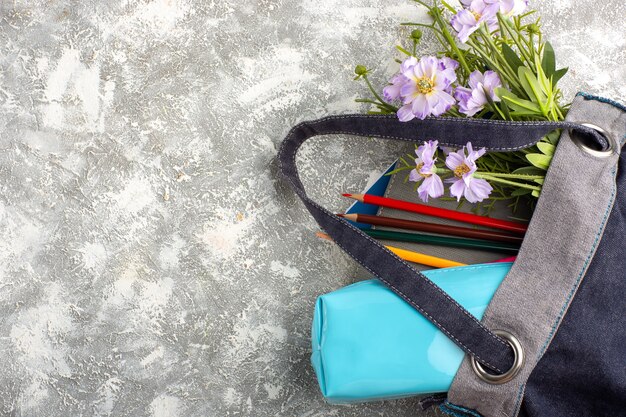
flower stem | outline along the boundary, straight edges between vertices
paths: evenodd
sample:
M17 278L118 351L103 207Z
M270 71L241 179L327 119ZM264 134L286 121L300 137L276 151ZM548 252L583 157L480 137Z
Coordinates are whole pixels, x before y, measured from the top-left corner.
M505 27L511 38L517 46L522 56L527 62L529 67L533 68L532 67L534 63L532 59L527 55L527 52L520 42L520 41L514 32L515 32L513 28L511 28L511 23L507 20L498 12L497 15L499 22L501 22L501 27Z
M443 36L448 43L451 48L454 52L460 63L468 75L471 73L471 69L467 63L463 54L458 47L454 39L447 28L447 23L443 21L440 9L436 5L436 0L431 8L429 8L435 21L439 26Z
M368 87L374 96L382 106L391 111L397 111L397 108L388 104L381 98L373 87L366 74L364 74L362 78L363 78L368 86Z
M492 177L518 179L527 180L544 179L546 175L537 175L515 174L505 173L483 172L476 172L476 174L485 174Z
M483 173L475 172L474 175L476 178L480 178L484 179L488 181L496 182L512 186L513 187L529 189L535 191L541 191L541 187L523 183L512 181L507 180L500 178L489 176L488 173Z

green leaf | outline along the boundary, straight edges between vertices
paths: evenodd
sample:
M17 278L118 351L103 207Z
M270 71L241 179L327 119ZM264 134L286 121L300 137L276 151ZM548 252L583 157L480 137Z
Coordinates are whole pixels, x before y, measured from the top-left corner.
M505 116L505 119L508 120L512 120L511 111L510 113L509 108L506 102L502 100L500 102L500 106Z
M536 180L532 180L536 183L542 185L544 184L544 179L534 179Z
M453 13L456 13L457 11L454 7L449 4L444 0L442 0L442 3L448 10L449 11Z
M515 111L511 113L513 120L520 120L520 118L524 117L526 118L531 117L535 119L545 120L543 119L545 119L541 113L539 108L539 110L521 110Z
M527 166L526 167L518 168L511 173L515 174L534 175L545 175L545 170L532 166Z
M568 67L566 67L555 71L552 76L552 81L553 85L556 85L559 80L567 73L568 69Z
M556 147L553 145L549 143L545 142L539 142L538 141L537 146L542 153L548 156L552 156L554 154Z
M533 190L531 194L534 197L538 198L540 194L540 192L536 190Z
M516 111L522 113L517 115L542 115L541 109L536 103L523 99L517 98L513 98L509 96L503 96L502 98L510 108L514 110L514 115Z
M547 76L542 66L543 64L539 61L539 57L535 55L535 62L536 76L538 83L541 87L541 91L543 92L547 99L547 108L550 108L552 104L552 86L551 77Z
M542 154L530 153L532 154L527 154L526 157L530 163L536 167L546 170L547 170L552 159L552 158L546 155Z
M511 197L514 197L526 195L531 193L532 191L532 190L524 188L519 188L511 192Z
M561 131L560 129L557 129L544 136L543 140L548 143L555 145L557 144L560 137Z
M520 82L529 99L538 104L542 111L542 114L544 109L543 105L546 100L546 97L542 87L532 71L526 67L518 67L518 77Z
M401 52L407 55L408 56L412 56L412 53L408 51L402 47L398 45L397 44L396 49L397 49Z
M502 52L504 57L506 61L516 74L519 67L524 65L521 60L518 56L508 44L504 43L502 45Z
M545 74L548 78L555 73L555 54L553 48L549 42L545 42L543 51L543 55L542 59L541 66Z

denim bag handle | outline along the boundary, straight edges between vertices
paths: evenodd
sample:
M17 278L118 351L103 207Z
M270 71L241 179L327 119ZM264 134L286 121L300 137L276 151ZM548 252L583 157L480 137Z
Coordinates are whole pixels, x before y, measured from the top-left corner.
M559 128L573 130L586 137L600 149L605 149L609 146L606 139L593 128L570 122L518 122L442 117L400 122L395 115L385 116L363 115L341 115L303 122L293 127L282 142L278 155L281 172L317 222L344 251L429 320L462 349L483 365L498 373L502 373L511 368L514 361L514 353L509 345L481 323L471 314L425 276L353 225L324 208L308 197L299 177L296 165L296 154L301 145L309 138L320 135L339 134L405 141L415 143L430 139L437 139L442 146L460 147L471 141L475 148L484 147L491 151L514 151L532 146L548 133Z

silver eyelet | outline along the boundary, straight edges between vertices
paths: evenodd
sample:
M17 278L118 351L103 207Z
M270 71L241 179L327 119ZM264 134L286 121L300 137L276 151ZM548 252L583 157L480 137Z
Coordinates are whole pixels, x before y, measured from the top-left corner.
M595 130L604 136L607 140L609 145L608 149L600 151L589 147L582 141L580 135L576 135L572 130L569 131L572 141L581 149L585 152L592 156L599 158L607 158L614 154L615 150L618 148L617 143L613 137L607 134L607 132L598 126L591 123L581 123L579 124Z
M470 358L472 368L479 378L488 383L493 384L503 384L513 379L522 367L525 359L522 347L518 339L509 332L501 330L493 330L493 333L502 338L510 345L514 353L514 362L510 369L504 373L495 375L487 372L483 367L473 356Z

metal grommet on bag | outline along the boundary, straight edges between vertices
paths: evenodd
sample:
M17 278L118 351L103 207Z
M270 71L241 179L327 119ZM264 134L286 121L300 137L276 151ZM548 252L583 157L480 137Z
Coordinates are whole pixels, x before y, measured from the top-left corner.
M470 360L472 368L479 378L488 383L493 384L503 384L513 379L522 367L524 362L524 355L522 347L518 339L509 332L501 330L493 330L493 333L505 340L511 347L514 353L514 360L513 364L509 370L501 374L494 374L488 373L480 363L472 356Z
M617 143L607 132L598 126L591 123L580 123L580 125L590 128L595 130L607 139L608 145L608 149L604 150L600 150L594 149L587 145L579 134L575 134L571 129L570 131L570 136L573 142L581 149L585 152L592 156L599 158L607 158L611 156L615 151L618 148Z

